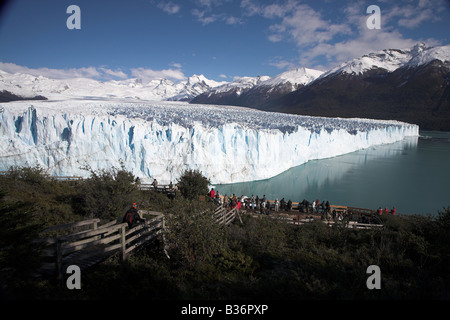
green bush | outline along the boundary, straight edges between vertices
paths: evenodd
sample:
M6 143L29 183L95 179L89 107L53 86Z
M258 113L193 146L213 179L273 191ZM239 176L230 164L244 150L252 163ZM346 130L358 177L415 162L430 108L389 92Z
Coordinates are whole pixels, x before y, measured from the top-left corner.
M82 218L74 212L72 206L72 201L73 197L76 193L76 186L64 181L58 181L47 175L43 169L38 166L36 167L11 167L6 174L0 175L0 190L8 201L15 201L32 205L35 209L34 218L45 225L50 226L79 220Z
M30 203L11 201L5 200L4 194L0 194L0 280L1 284L0 291L0 297L5 298L32 298L37 288L34 275L41 262L40 253L41 246L34 242L38 237L39 232L43 230L43 226L35 218L36 207Z
M226 231L223 226L216 223L211 211L207 211L203 213L196 212L192 212L188 209L179 208L178 212L166 216L166 227L165 238L169 245L169 255L182 266L189 269L194 269L212 263L215 256L221 253L227 245Z
M78 190L78 194L74 200L74 205L85 218L99 218L105 220L111 220L116 219L124 215L125 211L134 203L140 204L140 200L138 187L135 183L135 177L124 169L113 168L109 170L101 170L97 172L92 171L90 177L81 182Z
M241 214L242 224L239 219L228 226L218 225L212 216L215 206L212 202L197 201L198 196L207 194L209 181L197 171L187 171L180 180L182 189L185 193L170 201L165 194L149 191L139 191L132 174L122 169L96 172L88 179L75 182L54 181L39 168L15 168L0 177L0 277L2 295L8 297L34 297L90 299L102 298L233 299L449 299L450 275L447 268L450 263L450 207L435 216L382 216L384 228L367 230L348 229L337 224L331 227L318 220L298 227L262 215L253 216ZM51 284L42 285L31 277L38 263L37 247L32 243L41 228L93 217L109 220L120 217L133 201L142 207L166 213L164 237L139 249L125 263L115 257L83 274L82 291L69 293ZM373 263L381 268L382 290L368 290L366 268ZM163 248L167 249L170 259L165 255Z
M208 187L210 183L209 179L203 176L201 172L197 170L185 170L179 179L177 184L180 191L183 196L188 199L193 200L197 200L201 195L205 195L209 192Z

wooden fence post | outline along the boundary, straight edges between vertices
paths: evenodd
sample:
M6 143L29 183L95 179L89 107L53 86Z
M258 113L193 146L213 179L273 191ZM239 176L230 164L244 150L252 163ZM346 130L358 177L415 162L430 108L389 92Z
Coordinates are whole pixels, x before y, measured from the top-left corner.
M167 258L170 259L170 257L167 250L169 249L169 247L166 241L165 236L166 225L165 220L165 216L163 215L161 215L162 219L162 230L161 228L162 237L164 248L164 252Z
M120 230L121 237L120 238L122 256L122 260L126 260L126 240L125 225L122 225L121 229Z

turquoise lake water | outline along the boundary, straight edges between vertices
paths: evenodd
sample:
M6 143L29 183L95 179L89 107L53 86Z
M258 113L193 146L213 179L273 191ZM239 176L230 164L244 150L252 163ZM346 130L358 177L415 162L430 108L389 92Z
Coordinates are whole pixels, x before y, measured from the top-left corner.
M450 206L450 132L431 132L421 131L419 137L408 137L402 141L391 144L377 146L340 156L326 159L310 161L267 180L223 185L215 185L216 190L223 194L231 194L261 197L265 194L268 199L282 199L296 201L320 199L322 201L328 201L332 204L374 209L381 207L390 209L395 206L399 214L436 214L444 208Z

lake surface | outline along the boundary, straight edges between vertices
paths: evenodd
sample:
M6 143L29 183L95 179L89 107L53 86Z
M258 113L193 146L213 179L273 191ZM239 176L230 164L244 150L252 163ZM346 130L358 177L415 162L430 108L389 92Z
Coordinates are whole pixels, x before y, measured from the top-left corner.
M432 132L420 131L420 137L408 137L402 141L391 144L376 146L348 154L332 158L310 161L267 180L232 184L216 185L216 189L221 194L231 194L261 197L265 194L268 199L282 199L296 201L320 199L322 201L328 201L332 204L374 209L381 207L390 209L395 206L399 214L436 214L444 208L450 206L450 132Z

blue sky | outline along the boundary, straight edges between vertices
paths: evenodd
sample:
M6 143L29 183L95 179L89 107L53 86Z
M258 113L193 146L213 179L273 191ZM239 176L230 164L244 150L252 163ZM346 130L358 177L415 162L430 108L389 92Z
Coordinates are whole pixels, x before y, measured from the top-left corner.
M0 69L10 72L26 72L52 78L85 77L101 80L117 80L139 77L145 80L167 78L176 82L195 74L204 74L207 78L219 81L232 81L235 77L265 75L274 76L291 68L304 67L325 70L337 64L376 50L388 48L407 48L422 40L429 46L450 44L450 0L416 0L346 1L330 0L302 1L286 0L272 1L250 0L130 0L124 1L88 0L11 0L2 10L0 17ZM69 30L65 22L71 15L65 12L69 5L78 5L81 11L81 30ZM372 15L365 11L371 4L380 7L381 29L367 29L366 21Z

